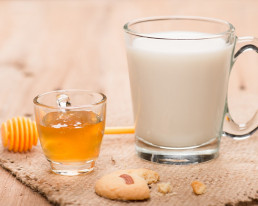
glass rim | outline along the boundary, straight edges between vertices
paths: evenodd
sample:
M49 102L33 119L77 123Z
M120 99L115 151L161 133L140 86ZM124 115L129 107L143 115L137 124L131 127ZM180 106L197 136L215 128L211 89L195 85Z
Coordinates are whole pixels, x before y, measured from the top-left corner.
M40 94L33 98L33 101L34 105L43 107L51 109L74 109L89 108L105 103L107 99L106 95L103 94L103 93L91 90L75 89L65 89L61 90L55 90L47 92ZM57 106L52 106L45 104L39 102L38 99L43 96L55 93L64 93L67 92L82 92L90 94L97 94L101 96L100 100L95 102L96 103L88 104L83 104L79 106L68 106L64 108Z
M140 37L155 39L172 40L198 40L211 39L220 37L224 36L228 34L234 33L235 29L233 25L230 23L224 20L213 18L204 17L196 16L153 16L155 17L151 17L141 18L130 21L124 25L124 31L129 34ZM129 27L135 24L153 21L159 21L164 20L188 20L199 21L208 22L219 23L227 26L228 28L227 30L219 33L210 34L207 36L196 37L190 38L178 38L158 37L151 34L141 33L136 31L132 29Z

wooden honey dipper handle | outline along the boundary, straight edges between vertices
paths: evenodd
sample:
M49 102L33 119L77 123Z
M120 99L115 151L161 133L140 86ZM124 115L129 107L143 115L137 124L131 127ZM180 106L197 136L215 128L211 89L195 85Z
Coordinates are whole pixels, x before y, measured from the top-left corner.
M134 133L135 129L134 131L134 127L106 127L105 130L105 134L127 134Z
M29 118L23 117L15 117L11 119L6 121L7 122L2 123L1 128L2 143L5 148L8 148L9 151L18 152L25 152L31 149L33 145L37 145L38 138L38 134L36 126L36 123Z

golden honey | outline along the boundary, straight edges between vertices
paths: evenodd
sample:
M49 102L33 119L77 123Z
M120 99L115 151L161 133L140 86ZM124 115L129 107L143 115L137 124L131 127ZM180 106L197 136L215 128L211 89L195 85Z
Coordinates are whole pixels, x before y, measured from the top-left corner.
M96 160L99 154L102 139L104 131L105 124L105 120L101 119L97 114L91 111L62 111L58 112L51 112L45 115L42 120L38 127L41 145L47 158L52 161L63 163L82 162L92 160Z

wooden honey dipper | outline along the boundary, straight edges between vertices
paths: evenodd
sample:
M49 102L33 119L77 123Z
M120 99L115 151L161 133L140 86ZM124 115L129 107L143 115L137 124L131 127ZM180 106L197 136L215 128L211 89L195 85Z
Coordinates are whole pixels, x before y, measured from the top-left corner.
M25 152L31 149L33 145L37 145L38 138L38 134L36 126L36 123L29 118L23 117L15 117L13 118L8 120L1 125L1 130L2 142L3 146L9 150L9 151L18 152Z
M6 121L7 122L2 123L1 127L2 145L10 151L17 152L25 152L31 149L33 145L37 145L38 137L38 133L35 121L31 121L31 119L30 118L22 117L15 117L11 119ZM134 128L132 127L106 127L105 130L105 134L119 134L134 133Z

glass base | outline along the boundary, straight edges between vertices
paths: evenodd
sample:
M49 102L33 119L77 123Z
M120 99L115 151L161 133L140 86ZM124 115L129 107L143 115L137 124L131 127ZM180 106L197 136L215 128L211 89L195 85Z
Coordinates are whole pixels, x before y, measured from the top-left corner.
M49 160L48 160L50 163L51 169L54 173L62 175L70 176L74 176L87 173L93 171L95 163L94 159L86 162L67 163L61 163Z
M194 164L205 162L216 158L219 154L219 138L216 138L209 142L205 144L199 146L188 148L173 148L161 147L149 144L139 138L136 137L136 151L139 157L146 160L153 162L165 164L181 165Z

